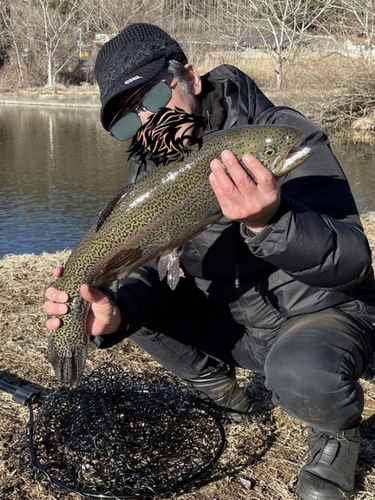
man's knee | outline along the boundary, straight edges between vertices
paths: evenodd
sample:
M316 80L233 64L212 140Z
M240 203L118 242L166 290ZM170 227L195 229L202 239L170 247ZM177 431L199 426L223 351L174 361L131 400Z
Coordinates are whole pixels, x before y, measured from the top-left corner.
M329 393L335 392L340 384L340 376L331 364L331 371L327 371L327 367L322 358L327 357L327 352L316 352L313 346L296 345L294 341L286 341L274 344L267 358L265 367L266 383L267 387L273 392L278 403L282 401L289 406L303 406L312 401L323 407L329 398Z
M320 343L301 332L299 339L292 335L288 339L288 335L276 342L270 351L265 364L266 386L273 394L273 401L294 417L329 431L328 426L339 429L347 428L351 423L357 420L362 410L363 402L363 392L357 381L345 371L340 353L335 346L325 342Z

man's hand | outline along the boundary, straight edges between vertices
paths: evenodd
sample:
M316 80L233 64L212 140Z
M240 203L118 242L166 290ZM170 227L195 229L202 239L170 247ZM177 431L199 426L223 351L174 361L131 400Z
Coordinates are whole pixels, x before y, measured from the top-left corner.
M270 220L277 210L280 204L280 189L274 176L261 162L251 155L245 155L242 159L243 167L231 151L225 150L221 156L221 161L216 159L211 162L210 184L217 197L224 215L229 219L244 223L253 233L258 233L268 225Z
M107 295L96 289L88 286L87 284L83 284L80 288L81 297L91 303L86 324L86 330L88 335L99 336L114 333L117 331L121 323L121 314L117 307L114 307ZM44 311L49 315L65 315L69 310L69 306L67 303L69 299L68 294L51 287L46 290L45 296L48 300L44 304ZM56 317L52 317L46 321L46 325L49 330L55 330L60 327L62 323L60 319ZM59 267L54 270L54 275L57 279L63 275L63 267Z

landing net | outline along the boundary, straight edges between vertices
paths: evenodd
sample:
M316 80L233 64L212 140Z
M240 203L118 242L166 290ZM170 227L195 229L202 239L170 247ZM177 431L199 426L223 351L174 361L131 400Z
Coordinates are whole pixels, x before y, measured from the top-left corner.
M169 375L142 374L129 373L111 364L105 364L85 378L77 389L58 388L47 396L34 414L30 404L29 445L32 460L52 483L66 491L74 491L87 498L145 498L178 491L209 472L221 456L224 447L225 435L219 411L211 403L202 401L193 390L183 382Z

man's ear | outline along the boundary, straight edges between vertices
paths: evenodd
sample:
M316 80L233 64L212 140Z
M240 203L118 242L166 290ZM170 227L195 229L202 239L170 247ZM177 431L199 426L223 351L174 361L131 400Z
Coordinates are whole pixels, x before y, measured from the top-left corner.
M187 70L187 77L190 84L190 88L192 93L197 96L201 93L202 89L202 81L200 76L197 70L194 65L193 65L189 63L184 66Z

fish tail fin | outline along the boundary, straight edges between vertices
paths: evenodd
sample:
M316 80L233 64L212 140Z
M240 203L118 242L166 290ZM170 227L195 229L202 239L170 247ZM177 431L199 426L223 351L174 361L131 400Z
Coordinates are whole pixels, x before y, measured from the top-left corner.
M86 361L87 353L87 344L88 338L86 334L83 336L84 340L80 345L70 346L61 344L54 334L55 331L50 334L48 345L48 360L53 366L57 379L61 385L69 386L72 388L78 387L82 377Z

